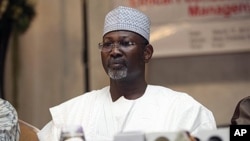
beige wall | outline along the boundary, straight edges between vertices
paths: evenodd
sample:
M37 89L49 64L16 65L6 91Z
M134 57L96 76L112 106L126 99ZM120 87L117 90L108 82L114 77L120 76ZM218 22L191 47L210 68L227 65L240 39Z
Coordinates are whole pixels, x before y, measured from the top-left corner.
M101 61L100 58L100 53L98 49L98 43L102 41L102 36L103 28L104 18L106 14L111 8L111 2L109 1L93 1L89 0L88 5L89 9L88 10L88 16L89 22L88 20L89 38L89 53L90 59L89 57L90 63L89 62L90 76L90 88L93 89L97 89L107 85L109 80L104 71L102 67Z
M70 98L82 94L84 91L84 75L82 61L82 56L83 42L82 27L81 0L68 1L56 0L39 0L36 6L36 10L37 14L28 31L22 36L20 38L18 50L18 58L17 87L13 88L13 81L9 75L6 80L8 84L7 95L17 98L17 107L19 118L20 118L35 125L40 128L50 120L49 108ZM7 65L10 71L6 72L13 72L11 65ZM8 55L11 60L12 51ZM13 94L13 89L16 89L16 93Z
M85 91L84 86L84 67L81 61L82 57L83 39L81 0L74 0L70 1L62 0L39 0L37 6L37 15L27 33L20 38L20 45L18 51L18 62L17 93L13 94L13 89L11 55L9 52L6 79L7 83L7 97L13 102L12 96L18 99L17 106L19 117L31 123L40 128L50 120L49 107L54 106L70 98L81 94ZM248 64L250 57L250 53L236 53L238 54L214 55L181 57L163 58L155 58L148 64L148 81L153 84L158 84L166 86L176 90L187 92L214 112L218 125L228 124L232 113L237 101L243 97L249 95L250 85L250 68ZM100 88L108 84L108 79L103 70L97 45L101 41L102 35L104 15L111 9L111 1L98 1L88 0L88 19L89 67L90 88L91 90Z

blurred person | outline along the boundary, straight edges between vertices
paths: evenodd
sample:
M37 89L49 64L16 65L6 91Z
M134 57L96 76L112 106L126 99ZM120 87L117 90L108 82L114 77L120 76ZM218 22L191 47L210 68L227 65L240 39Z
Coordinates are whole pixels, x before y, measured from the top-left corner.
M96 140L113 140L114 135L121 132L135 131L152 132L173 131L186 130L192 135L203 129L210 130L216 129L216 123L213 115L211 111L187 94L182 92L178 92L165 87L148 84L145 78L145 66L150 60L153 54L153 46L149 43L150 31L150 19L143 13L138 10L129 7L119 6L108 13L105 18L104 24L103 39L99 46L102 63L104 69L110 79L110 85L98 90L94 90L69 100L57 106L50 108L50 112L52 116L52 120L44 126L38 134L40 141L54 141L59 140L60 136L61 128L66 125L82 125L85 135L87 141Z
M250 125L250 96L246 96L248 97L245 97L238 102L236 106L235 110L231 119L231 124L234 125Z
M19 125L18 122L18 116L16 111L14 107L7 101L0 98L0 141L19 141L20 131Z

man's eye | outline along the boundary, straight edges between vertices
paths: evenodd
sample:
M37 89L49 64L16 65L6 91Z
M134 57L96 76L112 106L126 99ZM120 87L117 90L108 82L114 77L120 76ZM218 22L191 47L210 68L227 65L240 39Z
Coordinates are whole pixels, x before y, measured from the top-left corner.
M132 42L128 41L123 41L125 42L120 42L120 44L121 46L128 47L132 45Z
M112 45L112 43L106 42L108 43L103 43L103 47L111 47Z

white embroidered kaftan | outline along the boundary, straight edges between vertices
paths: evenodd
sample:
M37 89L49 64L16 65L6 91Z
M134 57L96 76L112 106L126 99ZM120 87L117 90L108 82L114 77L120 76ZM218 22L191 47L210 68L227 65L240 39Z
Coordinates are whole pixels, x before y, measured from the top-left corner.
M50 109L52 117L52 121L47 124L38 134L39 139L42 141L58 141L59 139L61 127L65 125L73 125L78 124L82 125L85 133L85 137L87 141L109 140L113 140L113 136L120 131L141 131L146 133L149 132L168 132L186 130L194 134L200 130L211 129L216 129L216 124L212 113L206 108L187 94L179 92L160 86L148 85L144 95L136 100L128 100L123 97L114 102L112 102L109 90L109 86L103 88L103 89L90 92L72 99L57 106Z

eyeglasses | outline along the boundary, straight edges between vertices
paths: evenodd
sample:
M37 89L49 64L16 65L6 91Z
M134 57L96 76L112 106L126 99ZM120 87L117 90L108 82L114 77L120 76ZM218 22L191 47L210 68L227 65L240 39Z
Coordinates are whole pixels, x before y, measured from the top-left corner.
M121 49L125 49L135 45L137 44L135 42L127 41L122 41L120 42L106 42L100 43L98 44L100 51L105 52L110 52L117 44L117 48L118 47Z

